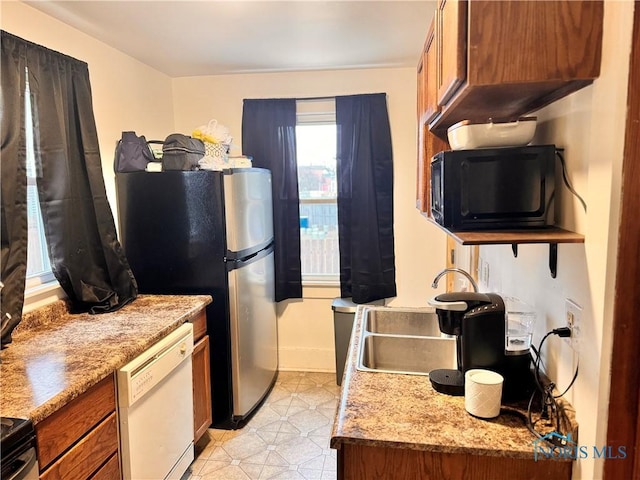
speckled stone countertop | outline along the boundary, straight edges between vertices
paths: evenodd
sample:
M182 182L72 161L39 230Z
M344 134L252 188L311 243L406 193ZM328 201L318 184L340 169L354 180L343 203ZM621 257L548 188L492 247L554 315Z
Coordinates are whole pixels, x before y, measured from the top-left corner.
M349 443L372 446L410 449L444 453L452 453L532 459L535 438L524 423L526 404L502 406L500 417L488 420L473 417L465 411L463 396L451 396L439 393L432 388L428 376L359 371L356 367L362 327L363 307L359 306L356 314L353 334L345 368L340 400L334 421L331 438L331 447L339 449L341 445ZM568 429L577 440L577 427L573 410L565 401L562 405L564 414L563 427Z
M141 295L131 303L116 312L96 315L68 313L65 302L61 301L27 314L12 334L13 342L0 352L0 412L1 416L29 418L36 424L131 360L189 319L211 302L211 297L204 295Z

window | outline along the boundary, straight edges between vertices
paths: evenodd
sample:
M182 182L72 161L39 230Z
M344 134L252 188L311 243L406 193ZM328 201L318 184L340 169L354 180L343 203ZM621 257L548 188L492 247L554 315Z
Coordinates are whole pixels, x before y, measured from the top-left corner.
M336 143L335 102L331 100L302 100L297 102L297 117L296 134L299 194L300 200L301 254L303 282L318 283L339 283L339 257L337 211L336 152Z
M51 269L38 197L36 181L36 170L34 148L34 137L29 85L27 80L25 96L25 128L26 150L27 192L28 238L26 285L27 291L41 285L50 283L57 284Z

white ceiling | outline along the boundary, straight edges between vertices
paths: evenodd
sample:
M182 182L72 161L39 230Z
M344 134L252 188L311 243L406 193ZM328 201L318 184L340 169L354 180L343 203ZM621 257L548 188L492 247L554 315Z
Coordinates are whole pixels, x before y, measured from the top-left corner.
M436 1L365 1L306 1L246 1L240 0L210 1L45 1L25 1L33 7L78 29L172 77L241 73L384 67L415 67L435 8Z

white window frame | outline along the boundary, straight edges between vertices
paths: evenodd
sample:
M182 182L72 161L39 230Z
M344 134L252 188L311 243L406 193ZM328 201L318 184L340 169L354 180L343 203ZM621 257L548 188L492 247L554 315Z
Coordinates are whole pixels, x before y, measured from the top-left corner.
M296 100L296 125L335 125L336 121L335 108L335 98L326 98ZM325 286L332 287L340 285L340 271L335 274L317 274L315 275L303 274L302 279L302 286L307 287L316 286L321 287ZM337 197L334 199L330 198L318 199L299 199L300 205L307 204L337 204Z

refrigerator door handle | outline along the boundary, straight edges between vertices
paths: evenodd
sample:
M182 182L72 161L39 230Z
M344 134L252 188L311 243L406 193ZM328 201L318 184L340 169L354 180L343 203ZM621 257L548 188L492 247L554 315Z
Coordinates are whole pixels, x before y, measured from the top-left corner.
M244 267L258 261L272 253L274 250L274 246L271 242L268 248L261 250L247 257L235 259L227 259L226 265L228 272Z
M253 256L262 250L267 248L273 243L273 239L269 239L261 243L250 248L244 249L239 251L235 251L227 250L226 255L227 261L233 261L248 258Z

